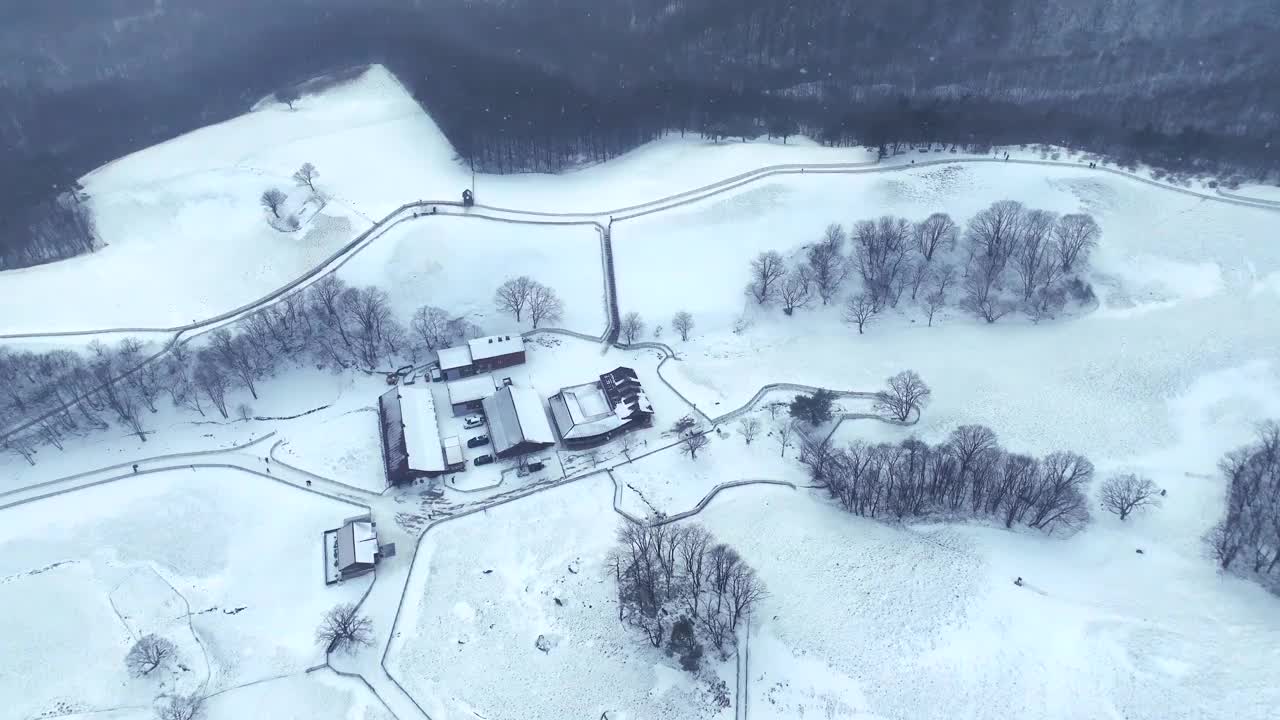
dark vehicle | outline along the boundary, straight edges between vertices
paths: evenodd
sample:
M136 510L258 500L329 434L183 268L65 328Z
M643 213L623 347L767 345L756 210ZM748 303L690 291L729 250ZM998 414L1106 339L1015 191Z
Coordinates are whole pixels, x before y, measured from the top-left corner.
M535 461L537 462L532 462L527 465L526 468L529 472L536 472L541 470L545 467L544 463L540 461Z
M473 466L481 466L494 463L494 456L487 454L476 457L473 461Z
M467 442L467 448L473 448L489 444L491 439L486 435L481 435L471 438Z

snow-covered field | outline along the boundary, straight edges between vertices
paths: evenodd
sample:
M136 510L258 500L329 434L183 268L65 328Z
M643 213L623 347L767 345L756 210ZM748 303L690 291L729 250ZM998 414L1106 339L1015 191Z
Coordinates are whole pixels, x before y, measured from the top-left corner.
M780 175L668 211L613 224L620 311L639 311L680 354L661 374L712 418L741 406L767 383L788 382L869 391L903 368L917 369L935 392L917 427L853 420L838 429L836 440L940 439L960 423L988 423L1017 452L1081 451L1106 472L1140 470L1170 492L1163 506L1120 523L1107 515L1072 539L967 526L893 528L840 513L812 490L754 486L722 492L697 519L742 552L772 590L751 632L749 718L771 718L1271 718L1277 705L1278 601L1252 584L1215 574L1200 539L1222 510L1217 458L1249 438L1253 423L1280 413L1280 258L1275 211L1212 202L1088 168L984 163L920 167L870 175ZM194 688L209 673L210 706L210 720L258 717L383 720L386 713L360 682L302 670L322 661L311 635L322 611L361 592L369 580L326 589L320 580L320 534L356 510L246 473L205 468L139 476L0 512L0 637L0 692L17 718L119 707L103 717L144 718L157 691ZM106 247L93 255L0 275L0 333L184 324L253 300L299 276L395 207L417 198L452 198L472 180L432 121L383 68L300 102L295 111L266 102L247 115L117 160L84 178ZM603 473L431 529L409 576L405 614L389 636L423 503L412 491L384 498L401 554L369 596L379 644L351 662L386 693L374 660L389 641L391 670L434 719L654 718L711 716L705 690L617 623L614 593L603 567L618 522L612 482ZM863 336L840 321L839 307L761 311L743 297L749 260L764 249L795 256L831 222L945 211L961 222L1001 198L1059 212L1092 212L1104 231L1090 277L1100 306L1038 326L1013 315L992 326L947 309L929 327L911 304L873 320ZM41 450L34 468L12 453L0 459L0 491L158 454L213 449L278 432L242 455L258 463L277 439L279 460L346 484L382 491L381 457L372 412L383 380L297 368L263 382L249 422L201 418L166 407L146 418L147 443L113 430ZM594 335L604 330L599 239L589 226L527 226L437 216L399 225L369 245L337 271L350 284L385 288L402 320L427 302L467 315L489 333L519 329L492 309L492 290L508 275L527 274L555 288L567 306L563 327ZM773 163L867 162L864 150L822 148L810 143L714 143L672 136L605 164L560 176L479 177L481 204L548 212L606 211L667 196ZM807 482L791 448L782 459L765 426L749 448L730 422L694 462L673 447L624 466L619 443L557 458L567 474L614 465L624 511L637 515L688 510L719 482L763 478ZM529 362L504 373L544 397L624 364L636 368L658 413L633 456L670 442L668 427L691 409L658 378L659 352L608 350L588 341L542 334L528 344ZM328 205L296 234L270 229L256 199L306 161L316 164ZM148 685L125 678L122 659L134 634L152 629L172 636L188 663ZM673 312L690 310L697 323L687 344L669 330ZM450 492L442 505L483 502L488 495ZM733 661L716 669L733 685ZM1260 186L1237 194L1266 199Z
M324 658L312 639L319 618L331 605L360 597L370 579L324 587L320 535L361 509L294 490L250 474L209 468L141 475L0 512L0 605L5 608L6 651L0 655L0 690L7 699L6 712L17 718L148 705L159 692L192 692L206 682L210 693L273 677L299 674ZM171 638L179 648L178 666L150 679L131 679L123 659L136 637L153 632Z
M598 718L604 713L629 720L683 717L732 717L732 711L713 712L703 689L669 659L617 624L616 594L604 563L620 518L612 510L613 485L601 474L447 523L427 533L409 580L407 602L387 659L392 673L434 720L469 720L473 718ZM540 635L551 644L545 653L534 646ZM728 663L726 680L732 682L733 662Z

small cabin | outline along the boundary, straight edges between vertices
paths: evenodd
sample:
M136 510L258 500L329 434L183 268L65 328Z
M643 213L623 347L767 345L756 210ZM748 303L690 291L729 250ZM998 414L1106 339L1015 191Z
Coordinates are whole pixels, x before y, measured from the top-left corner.
M474 205L474 197L472 191L469 189L465 189L462 193L462 199L463 205L469 207Z

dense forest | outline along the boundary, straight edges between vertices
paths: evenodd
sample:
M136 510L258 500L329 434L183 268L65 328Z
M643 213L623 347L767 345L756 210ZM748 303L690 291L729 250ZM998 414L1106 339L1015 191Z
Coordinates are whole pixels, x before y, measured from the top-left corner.
M885 144L932 141L974 146L1036 142L1070 146L1181 171L1230 172L1261 179L1280 173L1280 7L1272 0L973 0L862 0L353 0L100 0L77 3L7 3L0 7L0 269L69 256L94 247L92 229L79 204L74 180L105 161L242 112L263 96L314 77L372 62L383 62L404 81L466 159L485 171L559 170L577 163L607 159L671 129L728 137L805 133L830 144Z

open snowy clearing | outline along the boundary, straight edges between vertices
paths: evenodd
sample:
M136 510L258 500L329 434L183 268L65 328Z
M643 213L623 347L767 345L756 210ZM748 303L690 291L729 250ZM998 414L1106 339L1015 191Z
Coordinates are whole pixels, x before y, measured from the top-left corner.
M409 580L407 600L387 662L393 674L434 720L470 720L474 718L599 718L606 710L611 718L732 717L732 709L714 713L702 689L671 660L617 622L616 593L603 562L621 518L611 510L613 486L603 474L447 523L427 532ZM539 635L552 644L546 653L534 647ZM725 679L732 682L732 663Z
M1047 718L1114 717L1144 719L1269 718L1280 696L1271 678L1280 632L1272 597L1244 581L1217 576L1208 563L1149 546L1145 517L1124 528L1110 517L1088 532L1067 540L972 526L931 526L903 529L850 516L815 495L768 487L749 487L717 499L699 518L712 532L738 549L759 571L772 592L757 613L750 652L750 718L913 718ZM1021 589L1011 582L1019 575L1027 582Z
M435 217L402 224L392 229L343 266L337 275L350 285L376 285L388 292L392 304L406 324L416 308L428 304L444 308L456 317L463 317L477 324L487 334L524 331L532 328L527 312L519 324L510 314L499 313L494 306L494 290L508 278L524 274L554 289L564 304L563 320L543 324L601 336L607 323L604 307L604 283L599 233L591 226L528 226L459 217Z
M301 671L324 658L313 642L314 626L330 605L359 598L371 578L324 588L320 535L361 509L297 491L245 473L208 468L141 475L0 512L0 603L7 611L0 624L10 645L0 657L0 689L15 717L148 705L160 691L194 691L207 680L207 693ZM151 631L171 638L179 648L180 669L142 680L128 678L123 660L134 639Z

